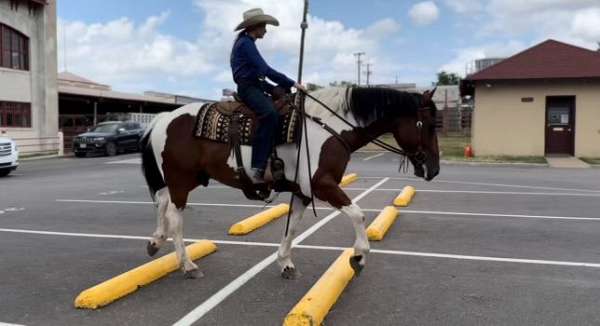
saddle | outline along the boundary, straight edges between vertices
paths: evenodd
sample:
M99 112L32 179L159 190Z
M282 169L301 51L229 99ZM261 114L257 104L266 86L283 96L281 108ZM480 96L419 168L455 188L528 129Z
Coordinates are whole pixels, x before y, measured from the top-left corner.
M273 184L254 184L244 170L241 151L241 145L251 146L256 129L257 121L256 114L250 109L234 94L235 101L227 101L205 104L198 113L195 131L195 136L201 138L223 143L230 144L234 152L238 168L237 169L238 178L242 184L242 190L248 199L268 201L272 189L277 192L290 191L295 193L299 191L299 186L285 178L283 161L277 157L275 147L271 159L271 174L273 178ZM301 138L301 120L299 111L294 109L290 94L283 92L274 92L273 103L280 116L279 132L276 136L275 145L295 143Z
M223 143L231 143L236 141L237 136L241 145L247 145L251 146L257 123L256 114L234 95L235 101L227 101L205 104L200 110L197 117L195 136L201 138ZM281 132L276 136L275 145L294 143L299 131L298 127L300 123L299 113L295 110L291 109L292 104L289 94L273 100L273 104L280 115L280 125L278 129Z

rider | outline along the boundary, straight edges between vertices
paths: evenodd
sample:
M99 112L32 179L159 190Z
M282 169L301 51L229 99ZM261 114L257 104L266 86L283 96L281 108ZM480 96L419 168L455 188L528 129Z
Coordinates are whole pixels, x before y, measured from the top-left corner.
M279 26L278 20L271 16L263 13L262 9L256 8L244 12L242 21L234 30L241 31L236 38L231 54L230 62L234 80L237 85L238 94L245 104L256 113L259 121L253 142L252 159L252 178L254 183L264 183L264 175L268 159L274 145L275 134L279 121L279 115L276 111L272 102L265 93L272 93L275 86L265 81L265 77L287 90L293 87L305 91L304 87L281 73L271 68L262 57L255 44L255 40L263 38L266 33L266 24Z

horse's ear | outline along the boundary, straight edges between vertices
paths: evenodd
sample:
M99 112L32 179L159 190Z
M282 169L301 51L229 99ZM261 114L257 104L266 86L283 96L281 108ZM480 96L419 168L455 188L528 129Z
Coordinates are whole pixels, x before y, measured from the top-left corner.
M430 93L431 98L433 98L433 96L435 93L437 89L437 85Z
M432 100L433 96L435 93L437 89L437 86L432 90L431 91L427 90L423 93L423 97L426 102Z

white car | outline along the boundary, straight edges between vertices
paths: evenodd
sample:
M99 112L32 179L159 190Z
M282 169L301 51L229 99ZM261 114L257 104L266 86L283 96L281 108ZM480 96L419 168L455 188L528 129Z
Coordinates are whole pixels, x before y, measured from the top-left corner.
M11 171L15 170L18 166L18 149L16 143L12 139L4 137L0 137L0 177L7 176Z

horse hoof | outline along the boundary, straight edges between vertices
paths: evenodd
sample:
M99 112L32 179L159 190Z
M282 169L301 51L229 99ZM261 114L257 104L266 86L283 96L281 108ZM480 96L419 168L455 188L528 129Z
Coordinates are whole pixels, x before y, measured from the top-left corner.
M147 252L150 257L153 257L159 250L160 249L153 245L151 241L148 241L147 246Z
M293 267L287 266L282 270L281 275L281 277L285 279L290 280L296 279L297 275L296 269Z
M196 269L192 270L186 271L184 273L184 278L187 279L195 279L202 278L204 275L200 270Z
M364 267L364 265L360 264L360 262L362 259L362 255L358 255L360 256L354 256L350 257L349 261L352 268L357 276L359 276L361 272Z

